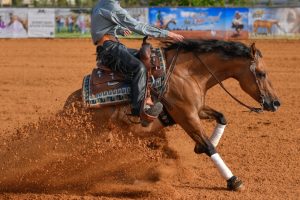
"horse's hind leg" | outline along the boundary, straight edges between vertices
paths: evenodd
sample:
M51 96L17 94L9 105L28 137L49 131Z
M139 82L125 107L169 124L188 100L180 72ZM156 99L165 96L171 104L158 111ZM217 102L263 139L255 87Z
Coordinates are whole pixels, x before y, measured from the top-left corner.
M206 105L203 109L202 108L198 114L201 120L202 119L215 119L217 123L217 124L210 138L211 143L215 146L216 148L224 132L227 122L223 114L207 106ZM197 148L197 143L195 148L196 150Z

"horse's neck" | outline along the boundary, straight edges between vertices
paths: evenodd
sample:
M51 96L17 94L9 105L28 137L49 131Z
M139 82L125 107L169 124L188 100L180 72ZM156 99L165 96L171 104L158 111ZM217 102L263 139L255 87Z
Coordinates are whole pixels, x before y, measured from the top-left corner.
M227 79L232 77L233 75L233 73L229 70L228 69L226 65L221 65L221 63L217 65L214 66L209 63L211 62L206 63L207 66L212 73L212 74L208 72L206 75L206 88L209 89L219 83L218 82L218 81L221 82ZM205 69L205 66L201 66L204 67Z
M236 77L240 70L241 61L237 59L226 59L222 58L219 54L215 53L199 54L197 59L193 52L186 54L179 54L180 58L178 60L180 62L178 67L183 69L179 69L181 74L188 74L196 78L197 80L204 88L209 89L214 86L220 81L221 82L229 78L236 78ZM199 59L206 65L201 64ZM190 64L180 64L186 62ZM168 59L170 64L171 59ZM169 56L169 58L171 57L173 56Z
M168 28L168 27L170 23L170 21L168 21L168 22L160 28L164 29Z
M205 68L207 72L206 77L206 89L209 89L217 84L227 79L232 78L236 79L238 81L239 74L240 74L243 69L245 69L244 65L245 65L247 61L240 58L224 59L219 56L215 56L214 58L209 59L205 61L204 62L209 69L212 73L213 74L209 73L205 66L201 65L201 68Z

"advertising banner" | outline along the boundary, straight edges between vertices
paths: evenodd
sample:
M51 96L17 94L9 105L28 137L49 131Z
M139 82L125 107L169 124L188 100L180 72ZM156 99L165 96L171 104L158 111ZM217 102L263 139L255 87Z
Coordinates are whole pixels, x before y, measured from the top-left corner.
M249 28L251 33L251 37L254 38L278 37L299 37L300 33L300 8L253 8L255 9L250 9L249 14Z
M16 9L7 8L3 9L0 9L0 38L25 38L29 35L27 33L28 31L28 17L27 12L28 14L28 9Z
M187 38L223 38L226 36L225 25L225 8L193 8L189 7L185 8L178 8L162 7L160 8L149 8L149 20L150 24L158 27L179 32Z
M71 9L65 8L67 9L56 9L55 12L55 22L56 26L55 31L55 37L90 37L90 9Z
M28 37L40 37L44 38L45 37L47 38L54 37L55 27L55 14L54 9L30 9L28 12Z
M180 7L176 8L168 7L153 7L151 8L126 8L130 15L138 21L145 23L149 23L154 26L161 28L178 32L187 38L218 39L235 39L260 38L270 38L274 37L285 38L300 38L300 8L211 8L189 7ZM90 13L91 9L86 8L78 9L65 8L61 9L9 8L0 8L0 38L19 38L36 37L40 38L47 37L64 37L68 38L73 37L91 37L90 32ZM129 37L140 37L138 34L134 34Z

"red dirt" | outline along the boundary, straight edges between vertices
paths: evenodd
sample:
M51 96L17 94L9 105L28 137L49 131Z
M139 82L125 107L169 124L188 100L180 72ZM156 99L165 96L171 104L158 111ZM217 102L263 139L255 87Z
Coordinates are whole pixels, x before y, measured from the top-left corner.
M257 40L257 46L263 53L273 85L282 101L282 105L278 112L258 114L245 112L217 86L208 93L207 104L224 113L229 122L218 148L225 161L236 175L244 181L247 190L240 192L230 192L225 189L226 183L217 172L209 158L204 155L193 154L194 143L179 126L174 126L159 133L144 136L126 132L112 125L100 129L98 124L91 122L88 115L75 115L70 119L56 115L61 109L68 95L80 87L83 76L91 71L95 62L94 47L88 39L58 40L35 39L37 40L0 40L0 159L0 199L151 199L298 199L300 194L299 143L300 139L299 102L300 90L299 83L300 41L269 41ZM235 81L229 80L224 83L235 95L251 105L256 104L239 87ZM131 47L139 47L141 41L127 40L126 44ZM213 130L214 122L206 122L205 126L208 134Z

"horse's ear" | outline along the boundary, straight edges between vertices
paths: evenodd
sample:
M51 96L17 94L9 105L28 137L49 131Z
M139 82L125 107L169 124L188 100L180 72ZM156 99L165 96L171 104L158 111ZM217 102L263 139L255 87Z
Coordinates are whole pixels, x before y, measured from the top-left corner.
M250 47L251 55L253 58L255 57L257 49L256 50L255 43L253 42Z

